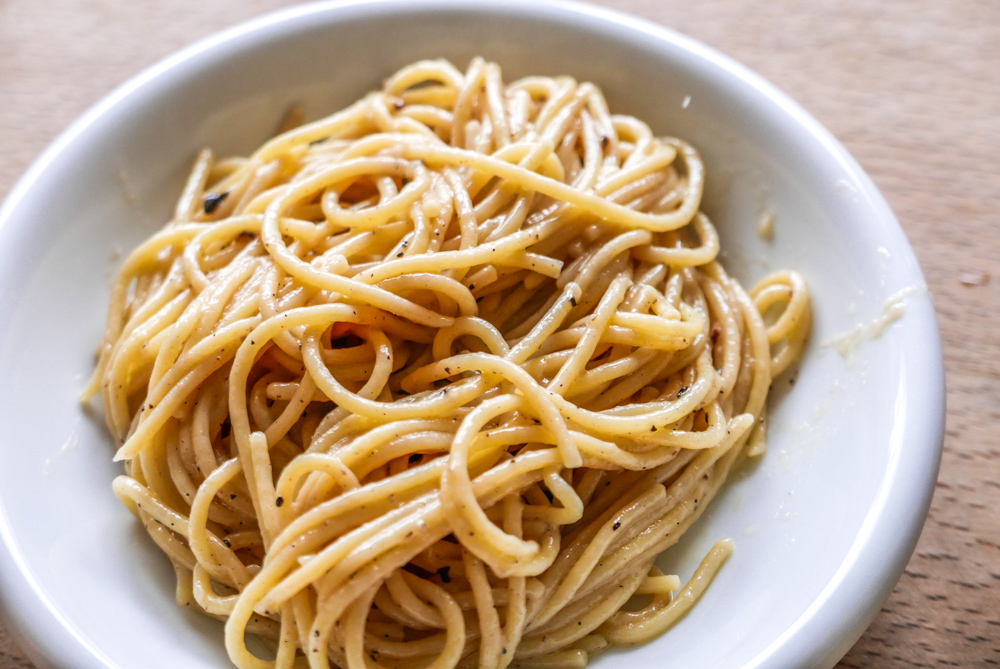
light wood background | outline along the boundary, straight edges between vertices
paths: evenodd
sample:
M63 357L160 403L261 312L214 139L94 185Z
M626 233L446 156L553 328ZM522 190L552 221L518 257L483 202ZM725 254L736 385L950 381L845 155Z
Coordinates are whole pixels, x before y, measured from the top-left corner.
M915 553L893 594L870 628L839 666L844 667L1000 667L1000 262L1000 3L993 0L816 0L812 2L729 0L604 0L606 4L676 28L742 61L799 101L845 144L885 194L917 252L937 305L943 339L948 387L947 435L941 472L930 515ZM0 197L4 194L56 134L102 95L152 62L200 37L250 17L292 3L279 0L0 0ZM0 669L30 668L13 639L0 628Z

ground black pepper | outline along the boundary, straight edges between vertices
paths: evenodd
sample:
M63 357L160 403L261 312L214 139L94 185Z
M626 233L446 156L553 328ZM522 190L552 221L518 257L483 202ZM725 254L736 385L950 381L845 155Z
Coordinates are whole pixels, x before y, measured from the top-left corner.
M220 194L214 193L207 193L203 199L203 209L205 214L212 214L225 199L229 194L228 190Z

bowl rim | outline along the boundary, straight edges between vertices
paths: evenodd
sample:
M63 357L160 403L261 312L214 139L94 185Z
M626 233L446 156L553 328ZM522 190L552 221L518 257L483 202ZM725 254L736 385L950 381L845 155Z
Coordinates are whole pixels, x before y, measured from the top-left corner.
M257 38L302 30L315 17L329 23L358 12L376 15L387 13L440 14L457 11L482 14L499 12L542 22L561 21L605 32L642 36L678 49L700 63L714 77L729 75L815 138L859 185L894 243L894 252L911 261L914 283L925 284L910 244L880 191L844 147L804 109L759 75L716 50L671 29L619 11L566 0L332 0L299 5L267 13L198 40L139 72L95 103L52 142L13 187L0 208L0 232L6 234L20 202L30 198L35 183L69 149L83 140L99 118L141 101L175 75L250 47ZM931 502L939 466L944 436L945 386L940 337L933 310L907 318L904 326L915 331L925 354L906 360L922 383L918 391L908 391L901 429L912 446L895 454L883 475L878 494L843 562L823 590L797 620L744 667L832 666L863 633L893 589L915 547ZM39 666L103 667L119 666L73 627L38 584L14 537L5 508L0 504L0 614L25 653ZM904 468L910 478L901 482L895 478Z

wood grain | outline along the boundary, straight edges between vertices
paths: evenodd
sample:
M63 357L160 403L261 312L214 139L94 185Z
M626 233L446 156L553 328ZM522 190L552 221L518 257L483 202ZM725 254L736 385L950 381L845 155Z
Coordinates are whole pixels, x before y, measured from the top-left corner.
M916 551L892 596L869 630L843 660L840 667L1000 667L1000 385L1000 3L971 0L895 0L871 3L866 0L771 1L719 0L702 4L672 0L620 0L602 2L678 29L725 52L753 68L804 105L846 145L886 195L915 248L935 297L944 345L948 387L948 424L942 468L931 511ZM197 38L244 19L289 3L278 0L144 0L0 0L0 195L4 193L55 135L95 100L141 68ZM8 634L0 628L0 669L31 667Z

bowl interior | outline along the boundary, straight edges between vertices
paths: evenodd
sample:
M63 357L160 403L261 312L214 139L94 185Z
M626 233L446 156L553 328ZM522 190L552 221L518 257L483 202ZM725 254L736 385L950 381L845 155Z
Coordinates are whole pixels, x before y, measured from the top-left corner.
M98 406L77 403L103 326L111 277L127 251L166 221L196 151L210 145L218 155L246 154L268 137L290 102L301 102L313 119L350 104L400 66L423 57L446 57L462 69L475 54L500 62L507 80L529 74L568 74L601 85L613 111L638 115L659 134L682 136L702 152L707 164L706 209L723 235L723 263L746 285L777 268L795 268L809 281L815 313L813 337L799 371L775 383L768 453L736 476L680 545L663 556L664 565L687 577L716 538L733 537L737 549L700 603L673 631L645 646L603 654L593 665L607 668L626 657L637 666L660 666L666 657L682 667L832 665L857 637L895 582L916 539L936 470L940 431L940 357L930 301L911 251L879 194L852 160L798 108L740 67L682 37L597 10L530 2L497 7L387 2L301 8L233 30L174 57L118 91L67 133L22 182L0 217L0 420L6 428L0 448L0 503L8 613L31 632L24 640L37 656L65 666L227 667L220 624L175 606L172 568L109 489L119 470ZM882 316L888 299L902 289L906 314L879 337L863 337L843 355L825 341ZM755 231L764 214L774 214L774 239L764 242Z

